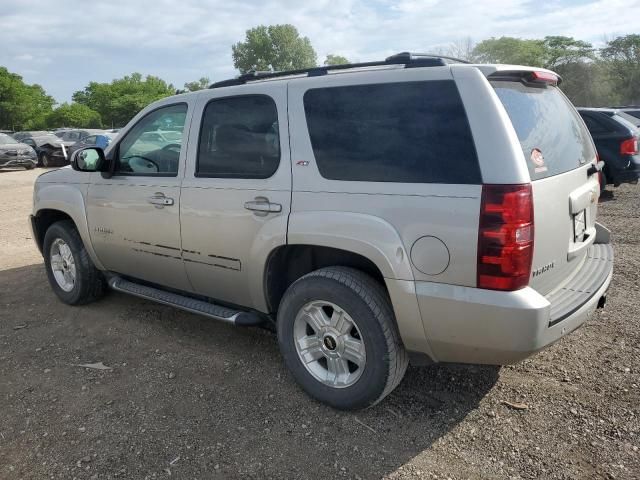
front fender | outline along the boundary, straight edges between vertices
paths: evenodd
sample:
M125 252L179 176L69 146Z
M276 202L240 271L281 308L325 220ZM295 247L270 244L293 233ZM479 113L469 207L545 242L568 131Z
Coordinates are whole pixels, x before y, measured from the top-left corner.
M413 281L414 277L409 260L400 236L393 226L381 218L364 214L348 212L335 212L319 211L317 212L295 212L290 215L288 237L288 244L304 244L330 247L348 251L362 255L372 261L378 268L385 278Z
M43 183L36 183L34 191L34 200L33 215L37 217L37 215L45 210L52 210L64 213L72 219L80 235L84 245L94 265L100 270L104 270L104 267L98 259L92 246L89 232L85 207L85 199L88 188L88 184L65 184Z

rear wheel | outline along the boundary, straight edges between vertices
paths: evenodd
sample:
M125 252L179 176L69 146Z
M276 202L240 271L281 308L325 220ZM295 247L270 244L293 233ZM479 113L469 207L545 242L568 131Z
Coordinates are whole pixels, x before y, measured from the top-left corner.
M291 285L283 297L278 314L278 337L281 350L286 364L301 387L311 396L333 407L341 409L360 409L376 404L392 391L403 378L408 362L408 357L401 342L388 296L380 284L367 275L355 269L343 267L329 267L308 274Z
M104 278L100 271L94 266L74 225L71 221L59 221L50 226L45 235L43 249L46 271L49 282L56 295L64 302L71 305L85 304L98 299L104 294L106 287Z

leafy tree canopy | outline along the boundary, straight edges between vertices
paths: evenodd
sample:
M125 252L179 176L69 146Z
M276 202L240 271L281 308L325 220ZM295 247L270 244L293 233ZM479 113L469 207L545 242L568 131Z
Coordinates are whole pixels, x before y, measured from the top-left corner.
M185 83L184 86L185 91L190 92L198 91L204 89L208 88L211 83L209 77L201 77L199 80Z
M261 25L246 31L245 42L239 42L232 46L232 54L234 65L242 74L252 70L261 71L271 71L309 68L317 65L317 57L308 37L300 37L298 30L292 25L285 24L267 26Z
M608 42L605 48L601 50L602 59L605 63L613 85L619 93L622 102L627 103L640 104L640 35L636 34L632 34L616 38Z
M545 54L544 41L506 37L492 38L481 41L474 49L474 55L479 63L498 63L522 65L542 67L545 63Z
M105 126L113 126L120 127L124 125L143 108L154 101L175 94L175 89L172 85L157 77L149 75L144 78L140 73L134 73L120 79L116 79L109 83L91 82L84 90L75 92L73 96L74 102L82 104L99 113Z
M328 54L324 62L325 67L326 66L333 65L339 65L351 63L349 61L346 57L340 55Z
M87 128L102 128L102 123L100 114L83 104L75 103L63 103L52 111L47 117L47 126L50 128L66 127Z
M10 72L4 67L0 67L0 128L16 130L39 129L44 127L46 116L50 113L55 102L53 98L47 94L41 86L36 84L30 85L25 83L21 76Z

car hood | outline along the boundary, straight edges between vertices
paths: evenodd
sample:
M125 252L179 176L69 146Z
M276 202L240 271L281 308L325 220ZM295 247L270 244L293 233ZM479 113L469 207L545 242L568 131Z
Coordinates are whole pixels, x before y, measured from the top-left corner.
M28 145L23 143L17 142L16 143L6 144L1 144L0 147L0 151L13 150L29 150L32 148Z

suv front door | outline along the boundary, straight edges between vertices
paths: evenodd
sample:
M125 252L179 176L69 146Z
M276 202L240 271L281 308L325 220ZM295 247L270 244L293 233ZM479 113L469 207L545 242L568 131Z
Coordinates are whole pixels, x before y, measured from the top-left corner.
M162 106L144 115L124 135L109 153L115 163L115 172L111 178L105 178L99 173L94 174L87 194L87 215L92 243L99 259L108 270L165 286L187 291L191 290L181 257L180 223L179 219L180 197L180 187L187 147L186 141L191 113L187 103L176 103ZM173 125L169 131L164 131L167 125Z
M287 224L291 198L291 171L287 131L286 82L275 82L270 85L246 85L235 89L213 90L202 93L194 113L194 125L200 125L200 130L193 128L190 134L187 167L181 193L181 219L183 254L186 269L195 292L221 301L267 311L262 286L266 259L273 249L286 243Z

